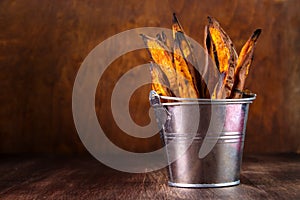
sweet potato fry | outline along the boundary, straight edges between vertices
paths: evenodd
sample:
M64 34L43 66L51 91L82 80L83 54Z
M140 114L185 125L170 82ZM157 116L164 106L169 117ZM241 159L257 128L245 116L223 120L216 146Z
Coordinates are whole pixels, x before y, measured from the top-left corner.
M159 65L162 71L163 71L167 78L169 82L170 86L170 90L177 96L179 95L178 90L177 84L175 66L174 68L172 53L171 53L169 48L161 41L156 38L154 38L141 34L142 37L154 62Z
M192 52L190 45L188 41L184 35L183 30L175 14L173 16L173 22L172 26L174 43L174 48L173 46L174 54L174 62L176 70L177 78L177 84L179 89L179 93L180 97L185 98L199 98L199 93L197 87L196 76L194 66L193 66L186 60L190 59L192 63L193 62L195 61L193 57Z
M247 41L242 48L238 58L237 65L235 69L235 77L234 88L232 94L232 98L241 98L243 93L246 78L247 78L250 66L251 66L253 59L256 42L261 32L261 29L257 29Z
M221 86L218 84L215 88L214 95L213 93L213 98L217 98L220 99L225 98L229 98L234 84L234 73L237 60L238 57L236 51L230 38L215 19L211 17L208 17L209 24L208 25L208 29L207 33L211 43L209 47L210 51L209 54L213 55L213 59L215 62L216 66L221 74L225 74L220 77L224 77L223 82Z
M174 63L176 68L177 78L177 83L179 91L179 97L184 98L198 98L199 96L194 84L186 62L184 58L177 42L174 42Z
M196 69L197 63L195 57L194 57L192 48L189 42L184 33L183 29L178 20L175 14L173 14L173 22L172 26L174 43L174 61L176 69L177 74L177 82L179 86L184 88L184 82L185 82L186 87L192 87L185 91L190 94L186 94L181 93L180 96L183 97L200 98L204 98L209 97L208 91L205 83L200 73ZM182 88L178 91L184 92ZM185 77L185 81L181 78ZM179 78L179 76L184 76ZM182 56L183 58L179 57Z
M150 64L150 68L152 83L152 90L156 91L159 95L166 96L175 96L169 88L170 87L169 82L166 76L160 68L159 66L151 62Z
M204 33L204 46L207 54L206 63L208 63L208 56L210 56L211 60L212 60L216 67L214 70L216 73L217 68L219 65L218 57L216 51L216 47L215 47L210 34L208 26L205 26ZM205 71L209 70L207 65Z
M208 26L205 26L204 33L204 47L206 51L206 58L205 56L206 62L205 60L206 65L204 69L203 77L206 82L207 83L211 85L215 85L212 92L211 98L215 99L217 91L219 91L224 79L224 73L220 75L219 69L218 68L219 64L218 57L215 45L214 44L211 37ZM212 64L216 67L211 67L211 62L212 60Z

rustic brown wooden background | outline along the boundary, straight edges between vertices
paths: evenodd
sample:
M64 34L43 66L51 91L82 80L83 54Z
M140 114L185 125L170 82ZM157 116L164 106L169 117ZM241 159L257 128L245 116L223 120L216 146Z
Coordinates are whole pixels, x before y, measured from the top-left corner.
M231 37L238 51L255 28L262 28L263 32L257 46L254 63L246 86L259 95L251 107L247 130L245 153L300 152L299 122L300 104L299 68L300 62L300 0L255 0L251 1L235 0L228 1L214 0L192 1L165 1L161 0L147 1L87 0L83 1L77 0L54 1L46 0L1 0L0 5L0 105L0 153L84 153L85 149L77 135L72 116L72 89L77 71L84 59L92 49L102 41L119 32L138 27L153 26L170 28L172 12L176 12L187 34L202 44L203 32L207 14L216 17ZM148 54L143 51L129 53L115 61L100 82L97 94L97 114L106 133L115 143L126 149L138 152L149 151L159 147L159 138L155 136L149 139L136 139L125 135L114 123L108 104L113 86L120 76L132 67L148 61ZM149 120L145 115L149 109L147 97L150 86L144 86L133 95L130 106L133 119L139 124L146 124Z

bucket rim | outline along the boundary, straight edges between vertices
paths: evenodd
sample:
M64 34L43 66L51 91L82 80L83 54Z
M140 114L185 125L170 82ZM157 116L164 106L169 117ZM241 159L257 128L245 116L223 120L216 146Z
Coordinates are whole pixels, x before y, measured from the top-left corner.
M217 99L191 98L186 98L174 97L158 95L154 90L151 90L149 95L149 99L151 106L168 105L174 105L193 104L210 104L208 105L215 104L221 105L228 104L245 104L243 103L249 104L253 102L256 98L257 95L254 93L250 93L244 94L243 98L237 99ZM161 100L168 100L173 102L165 102L161 103Z

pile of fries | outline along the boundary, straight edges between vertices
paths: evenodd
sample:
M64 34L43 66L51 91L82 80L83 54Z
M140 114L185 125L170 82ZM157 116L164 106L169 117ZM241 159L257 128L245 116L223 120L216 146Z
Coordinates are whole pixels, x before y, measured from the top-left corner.
M175 14L174 13L172 26L173 38L173 44L171 48L170 42L164 32L157 34L156 38L141 34L153 61L150 67L152 82L152 89L162 96L166 96L186 98L210 98L214 99L237 98L242 98L244 91L245 81L248 75L249 69L252 63L256 42L262 30L260 29L255 30L252 35L244 45L241 50L240 54L238 55L230 38L214 18L208 16L208 24L205 28L204 46L207 54L211 59L215 67L213 70L220 77L218 82L216 83L212 92L210 92L204 79L204 74L200 74L192 64L195 60L193 53L193 49L184 32Z

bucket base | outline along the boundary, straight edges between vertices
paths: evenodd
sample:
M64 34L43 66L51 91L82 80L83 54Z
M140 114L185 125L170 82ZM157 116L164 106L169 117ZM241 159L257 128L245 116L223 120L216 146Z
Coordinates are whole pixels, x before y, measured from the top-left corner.
M239 185L240 184L240 180L238 180L238 181L222 183L206 184L196 184L180 183L175 183L168 181L168 185L174 187L191 188L208 188L223 187Z

